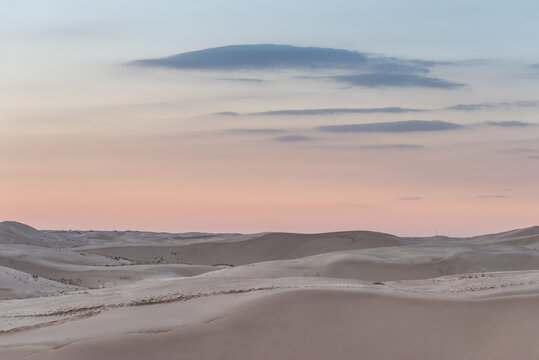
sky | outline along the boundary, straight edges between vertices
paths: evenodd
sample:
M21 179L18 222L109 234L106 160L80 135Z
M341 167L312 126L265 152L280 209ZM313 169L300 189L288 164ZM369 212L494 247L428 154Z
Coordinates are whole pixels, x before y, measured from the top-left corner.
M539 36L537 1L302 1L240 1L0 0L0 79L0 220L16 220L41 229L77 229L233 232L246 233L268 231L319 232L346 230L372 230L408 236L448 235L467 236L539 225L539 48L533 44Z

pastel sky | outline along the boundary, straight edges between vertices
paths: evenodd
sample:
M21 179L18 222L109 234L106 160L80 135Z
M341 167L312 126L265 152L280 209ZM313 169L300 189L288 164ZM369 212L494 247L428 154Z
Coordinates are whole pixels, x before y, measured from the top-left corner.
M432 235L436 233L459 236L501 231L539 224L539 46L538 1L315 1L240 1L0 0L0 79L0 220L16 220L43 229L128 229L178 232L191 231L225 232L374 230L401 235Z

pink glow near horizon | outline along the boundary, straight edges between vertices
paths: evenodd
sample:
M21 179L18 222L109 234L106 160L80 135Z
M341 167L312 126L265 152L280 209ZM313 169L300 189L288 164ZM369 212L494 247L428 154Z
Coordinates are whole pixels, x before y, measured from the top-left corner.
M129 153L108 157L94 148L96 161L70 158L68 154L34 154L30 157L24 156L11 166L15 168L37 156L51 157L33 164L33 171L28 173L13 171L11 179L3 178L1 217L6 220L17 220L41 229L64 229L145 230L175 232L195 231L218 232L255 232L270 231L321 232L345 230L371 230L403 235L432 235L438 230L440 234L462 236L493 232L534 225L538 201L528 195L534 192L534 181L524 181L515 168L511 176L501 178L497 184L481 185L498 171L498 164L485 164L474 170L475 159L468 159L470 164L439 163L440 155L420 159L414 154L394 158L392 154L372 154L367 158L323 150L298 148L298 144L291 144L291 149L274 148L271 139L264 139L257 153L250 155L247 147L242 155L226 157L227 150L196 153L190 145L189 159L179 156L176 165L168 159L164 164L159 162L165 153L157 153L142 161L137 157L132 159ZM331 161L317 162L317 156L326 156ZM506 186L511 182L518 182L518 188ZM212 157L220 155L221 159L214 164ZM457 153L455 159L465 157ZM22 168L31 168L30 163Z

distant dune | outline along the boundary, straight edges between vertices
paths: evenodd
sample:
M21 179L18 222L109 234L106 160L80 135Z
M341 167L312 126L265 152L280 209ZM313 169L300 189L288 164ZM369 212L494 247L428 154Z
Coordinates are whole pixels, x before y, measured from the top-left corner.
M0 222L0 244L22 244L40 246L45 246L47 247L52 246L51 242L47 240L43 233L27 225L16 222L10 221Z
M539 331L539 226L470 238L402 238L382 233L358 231L317 234L268 233L247 235L191 233L179 234L119 231L41 231L17 222L2 222L0 230L0 358L13 359L301 359L539 359L539 348L536 335Z
M372 281L380 281L414 279L423 279L441 276L468 273L521 270L532 270L539 269L539 251L532 251L511 246L496 246L480 247L472 245L438 245L426 244L421 246L415 245L403 247L389 247L333 252L292 260L272 261L231 268L207 275L212 276L231 276L261 278L273 278L297 276L344 278Z
M485 244L490 244L494 243L521 246L539 250L539 225L527 228L514 230L501 233L478 236L469 239L470 243Z
M402 245L401 239L392 235L373 232L359 231L355 232L340 232L320 234L271 233L237 237L233 236L225 240L221 239L216 241L210 238L207 242L167 245L168 246L138 245L131 246L127 245L109 247L105 245L96 247L87 247L83 250L96 254L121 257L139 263L178 263L213 265L217 264L240 265L265 261L299 258L311 255L338 251Z

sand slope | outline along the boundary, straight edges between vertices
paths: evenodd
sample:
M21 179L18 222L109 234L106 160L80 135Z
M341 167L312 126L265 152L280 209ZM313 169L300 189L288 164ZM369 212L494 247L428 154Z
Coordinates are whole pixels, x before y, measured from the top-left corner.
M81 253L64 249L53 249L27 245L12 245L0 244L0 266L16 270L25 274L29 277L37 276L44 279L52 280L67 285L79 286L87 288L94 288L124 284L150 279L173 277L194 276L210 271L218 270L225 267L213 266L177 264L149 265L139 265L125 266L131 263L120 258L119 260L93 254ZM64 288L53 287L47 294L54 294L53 288L64 292ZM14 296L6 297L0 292L0 299L11 298ZM35 297L46 293L38 292L36 287ZM39 285L34 282L30 282L26 286ZM4 280L8 281L6 273ZM0 281L0 288L4 286ZM25 290L26 294L31 294Z
M481 244L490 244L494 243L512 245L525 247L533 249L539 250L539 226L534 226L528 228L513 230L497 234L492 234L473 237L466 240L470 243Z
M0 299L12 299L44 296L63 293L80 289L78 287L67 285L63 283L54 281L40 277L31 275L27 273L6 267L0 266Z
M411 279L422 279L455 274L500 271L517 270L532 270L539 269L539 251L532 251L512 246L492 245L486 246L464 245L439 245L428 244L396 247L386 247L358 250L334 252L291 260L264 262L226 269L207 275L225 277L229 276L259 278L273 278L299 276L345 278L372 281L381 281Z
M0 244L22 244L40 246L53 247L53 241L49 239L41 232L27 225L11 221L0 222Z
M241 265L264 261L299 258L311 255L337 251L402 245L402 239L392 235L373 232L358 231L354 232L342 232L319 234L303 234L281 233L256 234L248 237L243 237L238 240L232 238L227 241L210 241L192 244L180 244L173 246L149 245L84 248L88 252L110 256L118 256L139 263L179 263L213 265L219 264L234 265Z
M170 280L128 288L105 289L67 296L66 301L51 301L39 302L35 299L7 303L0 325L0 352L13 359L23 358L34 359L166 359L171 357L179 359L285 359L308 358L372 359L383 358L400 359L423 358L450 359L535 359L539 352L536 341L539 293L539 272L499 273L486 277L444 277L437 280L421 280L390 283L380 286L350 280L299 278L268 280L202 279Z
M539 360L539 251L535 250L539 227L535 227L470 238L400 238L387 234L361 231L320 234L267 233L250 235L189 233L179 234L118 231L40 231L16 222L0 222L0 359L83 359L381 359L495 359Z
M533 226L525 228L507 231L499 233L462 238L455 238L443 236L416 238L407 238L408 241L421 243L430 242L438 243L441 242L447 243L448 242L459 242L468 244L487 245L493 245L493 244L518 246L531 249L539 250L539 226Z

